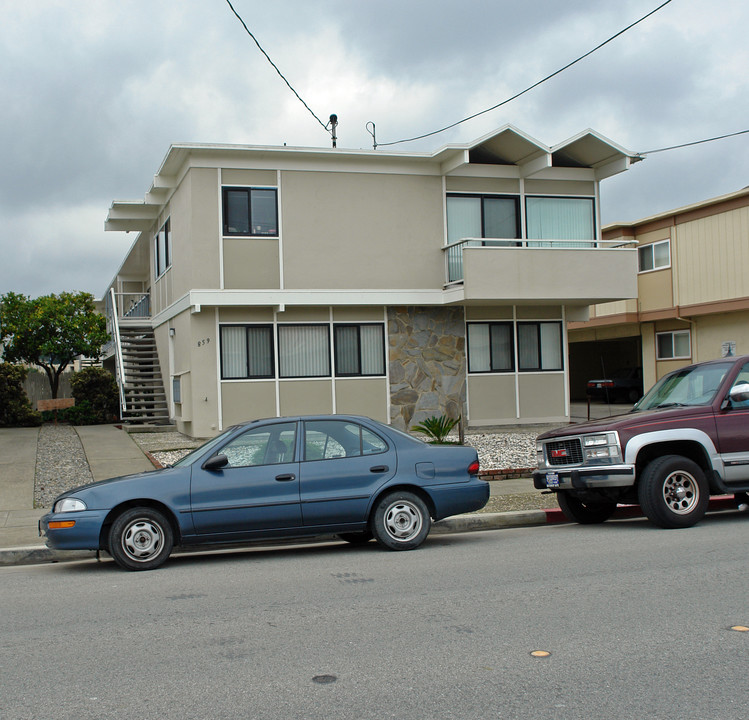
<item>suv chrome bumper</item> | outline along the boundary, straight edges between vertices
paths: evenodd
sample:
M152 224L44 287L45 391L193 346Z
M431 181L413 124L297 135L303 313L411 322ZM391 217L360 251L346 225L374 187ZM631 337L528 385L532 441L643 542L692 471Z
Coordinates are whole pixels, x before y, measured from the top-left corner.
M611 466L547 469L538 471L533 474L534 488L539 489L584 489L614 487L628 487L635 484L635 468L631 465L616 465ZM553 476L558 477L558 484L553 483Z

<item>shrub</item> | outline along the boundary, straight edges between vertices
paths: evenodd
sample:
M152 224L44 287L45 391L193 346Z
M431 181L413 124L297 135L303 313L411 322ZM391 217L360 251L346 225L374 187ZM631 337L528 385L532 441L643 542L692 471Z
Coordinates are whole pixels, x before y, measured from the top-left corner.
M66 412L66 419L70 422L77 425L98 424L111 422L117 419L119 403L119 392L114 376L102 368L91 367L74 374L71 380L72 394L77 404Z
M446 438L452 430L460 421L460 417L456 419L450 418L443 415L439 417L435 416L425 419L422 423L412 426L411 431L418 432L427 435L432 443L443 444L447 442Z
M42 424L42 417L40 413L34 411L24 389L23 384L28 372L25 367L8 363L0 363L0 426L37 426Z

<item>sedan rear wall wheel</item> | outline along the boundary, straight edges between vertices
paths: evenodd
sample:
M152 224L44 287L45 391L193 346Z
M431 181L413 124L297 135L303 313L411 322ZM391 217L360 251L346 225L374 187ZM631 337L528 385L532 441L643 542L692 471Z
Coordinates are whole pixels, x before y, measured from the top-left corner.
M693 526L705 515L709 502L709 487L703 471L697 464L687 458L676 455L667 455L655 459L646 467L639 481L638 494L641 507L645 515L655 524L664 528L683 528Z
M418 495L403 491L391 493L382 498L375 508L371 521L371 530L376 540L387 548L395 550L409 550L414 549L421 545L428 534L431 526L431 520L425 503Z
M111 527L109 535L109 550L114 560L122 567L129 570L148 570L157 568L165 562L173 548L173 532L169 522L159 511L146 507L128 509L118 516Z

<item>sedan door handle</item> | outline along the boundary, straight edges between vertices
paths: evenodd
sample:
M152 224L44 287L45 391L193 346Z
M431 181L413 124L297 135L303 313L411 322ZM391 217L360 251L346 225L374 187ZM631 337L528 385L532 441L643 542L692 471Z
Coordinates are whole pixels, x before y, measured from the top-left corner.
M281 482L291 481L295 480L295 475L293 474L280 474L282 475L276 475L275 480Z
M370 468L370 472L375 473L383 473L388 471L389 467L385 465L377 465L379 466L374 466Z

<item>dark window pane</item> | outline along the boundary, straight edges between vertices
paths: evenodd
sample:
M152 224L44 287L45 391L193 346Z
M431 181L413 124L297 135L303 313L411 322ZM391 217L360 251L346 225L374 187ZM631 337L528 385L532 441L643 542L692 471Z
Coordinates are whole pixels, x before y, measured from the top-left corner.
M274 236L278 234L277 225L276 190L261 190L253 189L251 196L251 205L252 235L272 235Z
M516 214L516 203L514 199L510 198L484 198L484 232L483 237L488 238L518 238L518 226Z
M250 234L250 222L249 215L248 190L226 190L226 201L224 211L226 215L224 221L226 232L233 234Z

